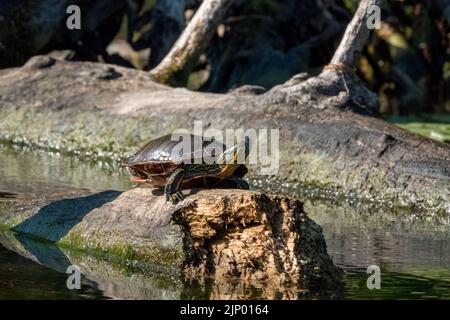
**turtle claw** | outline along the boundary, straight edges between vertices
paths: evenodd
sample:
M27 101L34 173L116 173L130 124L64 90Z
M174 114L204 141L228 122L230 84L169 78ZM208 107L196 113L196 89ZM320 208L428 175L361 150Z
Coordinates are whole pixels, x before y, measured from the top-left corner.
M184 200L185 197L183 193L179 191L175 193L170 195L166 195L166 201L170 202L175 205L176 204Z

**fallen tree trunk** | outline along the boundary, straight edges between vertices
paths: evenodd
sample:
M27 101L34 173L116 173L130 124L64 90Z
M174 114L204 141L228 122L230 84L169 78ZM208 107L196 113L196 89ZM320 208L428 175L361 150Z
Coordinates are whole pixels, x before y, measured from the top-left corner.
M191 190L188 198L175 207L165 202L164 198L151 189L137 188L126 192L107 191L93 194L85 190L78 190L39 197L24 195L11 200L0 216L0 224L20 234L25 234L65 246L159 265L169 269L176 274L183 274L184 279L203 279L212 278L219 286L233 281L254 286L263 285L282 290L283 286L290 285L313 290L334 288L339 284L340 272L333 264L326 251L326 245L320 227L307 217L300 202L281 197L240 190Z
M249 87L239 88L227 94L211 94L171 88L152 82L152 75L140 71L93 63L72 63L41 56L33 58L22 68L0 71L0 138L13 143L23 143L55 150L62 150L84 155L106 157L123 156L134 151L147 139L170 133L179 128L192 129L195 120L201 120L204 128L228 129L233 128L280 129L280 169L275 176L259 176L255 170L251 171L252 186L264 190L301 193L300 188L320 189L323 196L334 198L341 196L375 201L383 205L405 207L444 217L450 198L450 146L409 133L378 118L376 114L378 100L375 94L369 91L352 71L368 35L367 25L369 5L379 5L381 0L363 0L347 30L331 63L317 76L306 80L307 76L299 75L263 94L261 88ZM185 37L190 37L189 32L185 32Z
M239 89L227 94L211 94L171 88L152 82L149 73L97 63L81 63L60 61L44 56L38 56L30 60L24 67L0 71L0 136L2 140L83 155L105 158L124 156L136 151L147 139L170 133L177 128L192 129L194 120L200 120L204 125L220 129L231 128L280 128L280 170L276 176L258 176L256 169L250 172L254 188L276 192L299 192L300 187L322 189L324 196L335 198L341 196L375 200L384 205L424 209L430 214L438 212L445 213L450 199L450 149L448 145L427 139L389 124L371 114L375 110L376 96L365 88L362 82L352 74L332 69L325 70L320 76L308 79L297 77L263 94L256 95L251 89Z

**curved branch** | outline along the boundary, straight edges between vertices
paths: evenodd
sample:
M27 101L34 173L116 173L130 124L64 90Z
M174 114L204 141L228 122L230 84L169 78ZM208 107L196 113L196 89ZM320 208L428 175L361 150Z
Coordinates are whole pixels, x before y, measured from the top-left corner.
M204 0L188 25L165 58L161 62L161 63L152 70L150 72L156 81L167 84L182 84L186 82L188 74L195 66L201 53L204 51L208 44L227 9L234 0Z

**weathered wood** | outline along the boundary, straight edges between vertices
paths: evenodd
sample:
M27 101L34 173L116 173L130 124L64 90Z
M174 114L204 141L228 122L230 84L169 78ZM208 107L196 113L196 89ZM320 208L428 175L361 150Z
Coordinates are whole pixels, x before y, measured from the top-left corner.
M360 4L352 20L349 24L339 45L331 61L331 64L338 65L343 65L349 68L355 68L360 57L362 51L366 43L370 33L370 31L367 27L367 22L369 17L368 10L371 6L376 6L380 7L382 0L361 0Z
M115 158L132 154L148 139L170 133L177 128L193 129L194 120L202 121L204 128L278 128L280 132L280 168L276 176L259 176L259 167L250 168L251 187L274 192L302 193L304 187L321 190L321 195L333 198L340 196L375 201L381 205L406 207L426 211L428 215L437 212L445 213L450 199L450 146L405 131L372 115L378 100L356 76L326 69L321 75L308 79L297 77L265 93L237 90L228 94L211 94L171 88L152 82L148 72L96 63L79 63L55 60L47 57L34 57L22 68L0 71L0 138L10 142L69 152L90 157Z

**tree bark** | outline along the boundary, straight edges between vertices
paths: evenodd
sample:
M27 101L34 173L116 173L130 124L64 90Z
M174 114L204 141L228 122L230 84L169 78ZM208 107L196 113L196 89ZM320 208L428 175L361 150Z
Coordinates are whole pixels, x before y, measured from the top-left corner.
M187 79L190 72L195 66L200 56L204 51L222 19L226 11L234 0L204 0L191 20L188 25L165 58L150 72L154 79L160 83L185 86Z

